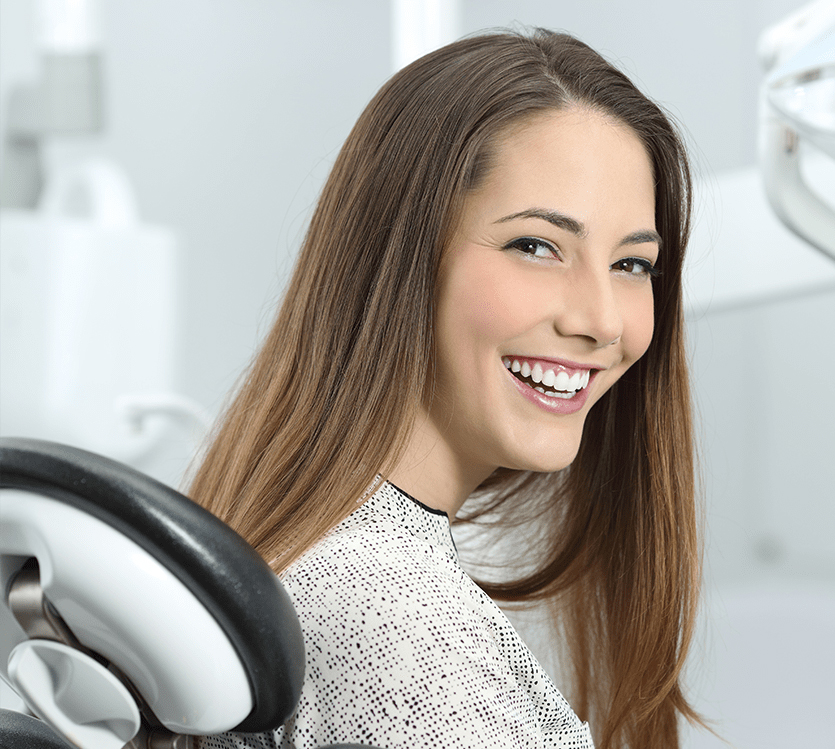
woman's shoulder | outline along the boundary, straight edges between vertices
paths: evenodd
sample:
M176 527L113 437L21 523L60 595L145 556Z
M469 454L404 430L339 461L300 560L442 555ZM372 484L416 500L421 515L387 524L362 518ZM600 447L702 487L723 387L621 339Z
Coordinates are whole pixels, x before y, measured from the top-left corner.
M337 526L282 574L281 579L291 598L304 628L340 629L350 621L360 622L364 628L399 626L408 621L428 623L432 617L462 621L470 618L472 624L483 623L485 619L480 591L459 565L446 516L441 517L412 502L409 498L385 493L377 495Z

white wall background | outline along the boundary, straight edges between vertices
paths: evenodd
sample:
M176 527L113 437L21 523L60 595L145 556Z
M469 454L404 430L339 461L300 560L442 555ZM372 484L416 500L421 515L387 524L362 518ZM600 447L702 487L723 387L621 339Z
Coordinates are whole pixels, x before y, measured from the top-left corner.
M177 374L179 389L215 412L268 326L318 190L339 147L362 107L391 72L390 7L384 0L141 0L102 0L108 129L101 138L53 143L51 159L99 152L120 161L134 180L144 220L174 228L181 241L183 317ZM706 311L690 320L694 381L700 417L710 580L719 587L776 577L835 585L835 428L835 285L826 283L816 292ZM622 65L641 86L684 124L699 176L714 185L726 172L755 165L757 87L761 79L754 48L759 31L802 5L798 0L701 0L697 2L586 0L580 4L553 0L461 0L460 34L495 26L538 25L569 30ZM0 0L0 129L4 126L9 88L37 77L33 0ZM706 195L700 215L704 227L692 252L720 266L721 226L735 222L744 229L748 216L726 214Z

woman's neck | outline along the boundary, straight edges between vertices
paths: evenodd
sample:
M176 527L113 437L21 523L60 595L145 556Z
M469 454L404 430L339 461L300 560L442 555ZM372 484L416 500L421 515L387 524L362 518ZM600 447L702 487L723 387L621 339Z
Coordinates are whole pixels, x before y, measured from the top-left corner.
M466 499L493 471L495 467L465 459L455 454L433 420L424 416L418 417L410 436L403 456L386 478L398 487L429 507L446 512L450 518L454 518Z

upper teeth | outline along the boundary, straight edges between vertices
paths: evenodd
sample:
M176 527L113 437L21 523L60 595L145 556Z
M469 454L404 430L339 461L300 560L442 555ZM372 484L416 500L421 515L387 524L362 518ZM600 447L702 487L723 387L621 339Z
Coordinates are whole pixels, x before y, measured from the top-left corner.
M574 391L584 388L588 385L590 377L590 370L579 371L570 376L565 370L543 369L540 363L536 362L532 368L526 360L511 359L507 357L503 357L504 366L515 373L520 373L524 377L529 377L536 383L565 392Z

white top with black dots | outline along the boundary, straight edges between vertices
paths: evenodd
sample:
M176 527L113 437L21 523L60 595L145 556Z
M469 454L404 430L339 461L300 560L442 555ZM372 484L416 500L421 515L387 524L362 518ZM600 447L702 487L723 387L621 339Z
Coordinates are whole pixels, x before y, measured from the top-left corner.
M202 740L203 749L312 749L341 741L389 749L537 749L593 747L588 726L577 717L496 604L460 568L446 513L425 507L386 481L368 500L281 575L301 622L307 654L306 673L299 707L284 727L264 734L226 734Z

